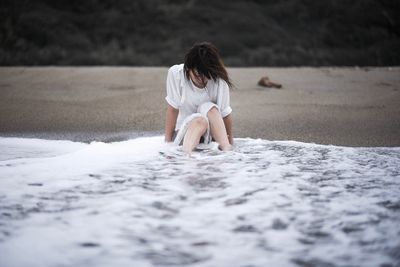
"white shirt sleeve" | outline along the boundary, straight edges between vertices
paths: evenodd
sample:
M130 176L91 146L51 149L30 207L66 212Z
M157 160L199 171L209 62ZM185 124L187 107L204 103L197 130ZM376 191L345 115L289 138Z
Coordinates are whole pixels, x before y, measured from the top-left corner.
M169 67L166 83L166 87L167 95L165 98L169 105L170 105L176 109L180 108L179 107L181 97L180 95L179 88L180 84L179 79L175 74L174 70L174 66L173 65L170 69Z
M222 117L226 117L227 116L232 112L232 108L230 106L230 98L229 89L230 91L228 84L222 79L220 79L218 91L218 95L217 104L219 106Z

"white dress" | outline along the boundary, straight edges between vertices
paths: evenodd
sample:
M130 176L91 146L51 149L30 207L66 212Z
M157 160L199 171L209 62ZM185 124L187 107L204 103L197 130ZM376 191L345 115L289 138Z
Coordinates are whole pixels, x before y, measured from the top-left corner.
M189 122L195 118L202 117L208 121L207 113L213 106L217 107L222 117L228 116L232 111L230 105L229 86L224 80L219 78L215 81L211 79L208 81L205 88L199 88L195 86L191 80L186 78L183 68L183 63L169 68L167 77L166 86L167 95L166 98L167 103L179 111L175 128L176 134L174 141L174 143L178 145L182 143ZM205 145L211 142L210 128L209 124L206 132L203 136Z

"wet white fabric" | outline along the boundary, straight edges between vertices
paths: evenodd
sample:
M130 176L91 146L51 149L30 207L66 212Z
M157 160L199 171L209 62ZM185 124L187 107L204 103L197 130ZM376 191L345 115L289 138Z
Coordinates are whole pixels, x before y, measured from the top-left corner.
M208 125L207 129L203 136L204 140L204 142L199 144L196 148L206 148L206 146L210 144L212 140L210 128L210 124L207 115L208 112L211 108L216 107L220 113L219 108L216 104L215 104L211 102L205 102L198 107L197 112L192 114L185 118L174 140L174 144L178 145L182 145L184 137L186 133L190 122L195 119L201 117L205 119L207 121Z
M175 131L178 131L182 126L186 118L197 112L198 109L201 104L208 102L214 103L219 107L222 117L228 116L232 111L230 105L229 86L223 79L209 80L205 88L197 88L190 79L188 80L185 76L183 68L183 64L172 66L168 71L166 86L167 95L166 98L167 103L176 109L179 109Z

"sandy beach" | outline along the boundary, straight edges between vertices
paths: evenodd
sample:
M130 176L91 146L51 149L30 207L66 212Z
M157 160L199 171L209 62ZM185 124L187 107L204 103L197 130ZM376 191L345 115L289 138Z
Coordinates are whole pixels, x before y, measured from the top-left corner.
M235 137L248 137L272 140L293 140L312 143L351 146L400 146L400 68L331 68L327 67L315 68L228 68L229 72L236 88L231 91L231 105L233 109L234 129ZM0 136L17 136L84 141L100 140L105 141L121 140L142 135L163 134L166 103L164 99L167 67L1 67L0 72ZM257 80L266 75L273 81L283 84L283 89L264 88L257 85Z
M235 149L229 152L221 152L215 143L208 149L194 152L189 157L178 147L165 143L162 136L166 106L164 85L168 68L81 67L75 68L40 67L36 68L0 68L1 86L0 121L0 266L26 267L82 266L187 266L191 267L270 266L297 267L312 266L399 266L400 200L400 74L400 68L245 68L229 69L236 87L231 94L234 121ZM257 84L259 78L266 75L283 85L282 89L261 88ZM10 138L6 136L38 137L43 139ZM86 142L44 139L66 139ZM319 144L343 145L348 147L324 145Z

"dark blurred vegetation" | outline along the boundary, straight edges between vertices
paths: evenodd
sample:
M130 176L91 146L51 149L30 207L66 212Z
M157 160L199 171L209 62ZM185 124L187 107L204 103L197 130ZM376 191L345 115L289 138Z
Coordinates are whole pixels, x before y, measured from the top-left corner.
M177 0L44 0L1 0L0 5L0 65L161 65L168 66L182 61L185 52L194 42L207 40L215 43L220 50L226 65L233 66L271 66L372 65L400 65L400 0L320 0L286 0L282 1L266 0L241 0L237 1L219 0L193 0L189 1Z

